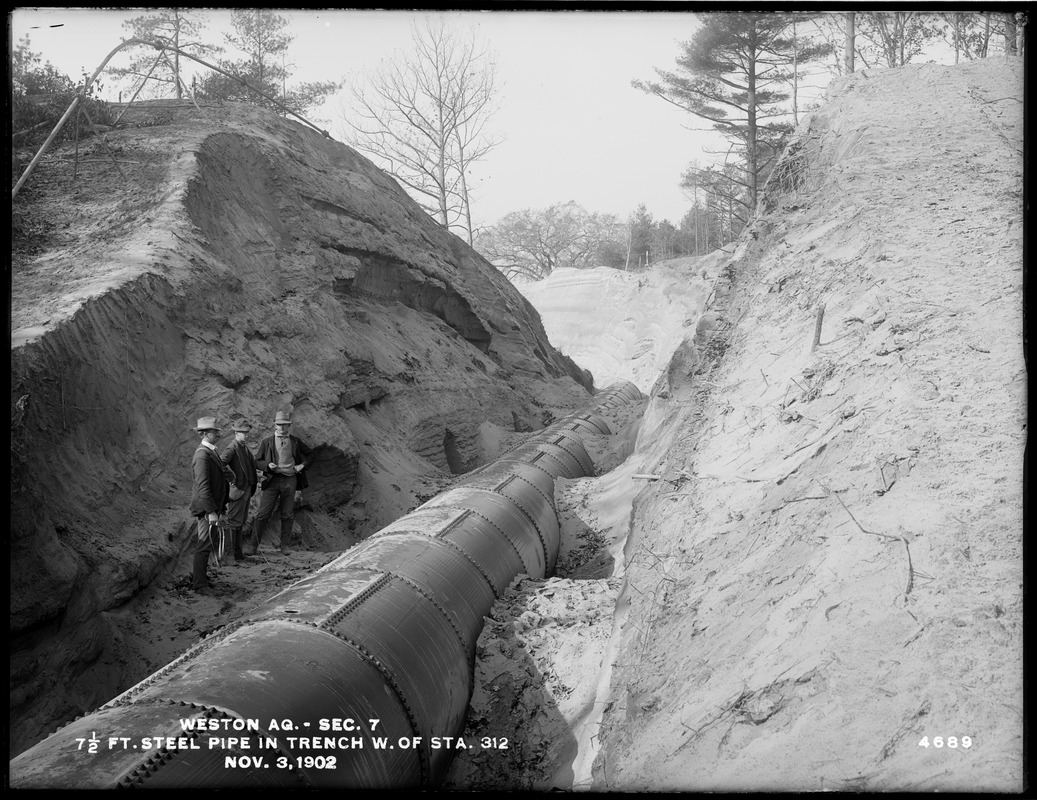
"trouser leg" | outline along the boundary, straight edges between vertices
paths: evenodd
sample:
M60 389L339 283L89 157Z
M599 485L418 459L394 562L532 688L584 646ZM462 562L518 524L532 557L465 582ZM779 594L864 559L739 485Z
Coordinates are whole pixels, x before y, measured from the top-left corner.
M287 554L290 552L289 545L294 519L293 517L286 518L282 517L281 522L281 539L280 550L283 554Z
M234 557L236 561L243 561L246 557L244 553L242 544L243 534L242 528L238 527L233 530L232 544Z
M244 494L239 498L229 502L225 518L227 529L227 539L225 543L225 552L228 562L243 560L244 556L241 546L241 530L247 518L248 508L251 499L248 494Z
M206 570L209 554L196 552L194 556L192 576L192 589L198 589L206 587L209 583Z
M231 564L233 559L232 552L233 533L231 529L224 525L219 530L219 551L220 555L219 562L221 566L227 566Z
M204 515L197 522L195 529L195 543L192 576L192 589L199 589L209 585L206 569L211 549L208 533L210 524Z
M271 484L262 491L259 508L254 523L252 538L252 553L257 552L267 523L272 516L279 501L280 494L279 488L275 483L276 479L272 479Z
M297 480L293 475L284 479L281 491L280 506L281 528L280 551L286 555L289 551L289 546L294 520L294 502Z

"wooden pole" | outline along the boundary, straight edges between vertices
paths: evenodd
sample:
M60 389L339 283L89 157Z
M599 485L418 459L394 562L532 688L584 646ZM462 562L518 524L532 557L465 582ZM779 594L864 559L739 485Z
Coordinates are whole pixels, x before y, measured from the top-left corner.
M83 111L91 127L94 131L96 135L100 136L102 142L105 146L113 163L115 166L121 177L126 178L126 176L119 165L111 148L105 136L102 135L86 108L84 107Z
M49 120L46 120L21 131L16 132L12 134L12 138L22 136L32 132L49 124Z
M165 60L167 64L174 73L177 86L177 99L182 99L184 91L186 91L197 111L201 112L196 100L193 92L188 91L186 86L179 74L179 69L170 62L167 54L162 50L161 57ZM179 56L177 53L177 63L179 63Z
M159 49L172 50L179 54L242 84L252 91L277 105L284 110L286 114L290 115L320 133L327 138L331 138L329 133L290 109L276 98L253 86L242 78L226 71L195 56L168 45L158 43L144 42Z
M147 81L158 65L165 56L164 51L160 51L159 55L138 87L130 99L126 106L120 113L113 123L113 127L117 125L130 106L142 90ZM121 101L121 92L120 94L120 103Z
M75 137L74 160L73 181L76 180L78 173L78 165L79 161L78 157L79 145L79 126L80 112L77 112L75 127Z
M115 54L125 47L140 44L152 44L138 39L131 39L121 43L111 51L81 88L68 108L28 166L12 190L12 200L14 199L40 160L80 102L86 95L87 90L103 69Z
M19 179L12 191L12 200L16 197L22 186L34 169L37 164L58 134L81 100L81 96L77 95L68 108Z
M282 108L285 112L317 131L327 138L331 138L329 133L321 129L313 123L288 108L275 98L252 86L245 80L201 59L174 47L160 43L134 38L121 43L109 53L79 91L71 104L21 176L12 191L12 200L16 197L21 188L74 110L86 95L88 89L110 60L122 49L130 46L143 45L149 46L161 51L171 50L238 82Z
M822 329L823 320L825 309L825 304L823 303L818 306L816 315L815 328L811 352L815 350L819 343Z

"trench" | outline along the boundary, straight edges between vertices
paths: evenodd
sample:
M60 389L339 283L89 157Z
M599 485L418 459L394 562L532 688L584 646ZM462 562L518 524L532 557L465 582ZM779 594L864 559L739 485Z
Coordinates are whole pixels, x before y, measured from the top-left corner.
M567 752L560 764L546 756L543 770L533 778L534 770L523 768L495 783L498 788L573 791L597 790L595 779L609 708L623 689L613 685L614 666L623 662L624 631L637 587L629 584L625 569L637 540L635 526L645 524L636 516L635 497L650 484L633 476L654 471L655 466L667 460L668 441L697 436L697 429L684 427L688 408L701 408L708 400L710 379L721 364L734 326L726 320L739 318L735 288L737 277L732 258L720 269L711 290L710 301L696 318L684 324L690 334L679 341L635 418L628 419L630 440L625 447L622 459L602 470L582 497L589 500L590 512L603 523L597 531L607 543L602 548L606 555L597 559L612 562L607 577L620 585L607 607L597 607L594 625L608 630L599 670L581 681L589 687L586 700L578 708L567 708L566 733L557 737ZM543 663L555 658L556 644L547 639L529 642L529 649L543 649ZM563 540L576 534L563 528ZM541 675L544 685L551 680ZM550 699L550 689L542 690ZM564 664L559 672L566 675ZM622 504L622 514L615 508Z
M571 765L572 779L570 790L590 790L593 783L593 767L599 752L599 737L608 698L610 694L613 666L620 657L621 634L628 618L629 606L625 589L620 594L612 611L609 638L601 669L596 678L591 702L586 707L585 711L574 719L572 728L576 737L576 754ZM624 578L625 560L621 557L625 550L629 532L629 525L627 535L618 537L608 549L614 564L613 577L620 579Z
M599 752L599 735L612 686L613 666L621 656L621 634L628 618L629 605L625 580L625 553L633 519L633 492L630 488L616 490L616 486L623 483L632 484L631 476L635 469L636 453L631 453L609 472L596 478L597 482L614 487L611 492L603 486L597 490L600 494L624 495L623 533L615 536L606 549L613 566L610 577L624 582L611 612L608 639L600 671L596 675L591 699L571 721L570 728L576 742L576 751L570 765L556 773L551 783L562 789L584 791L592 789L594 764ZM635 439L640 423L640 416L632 421L630 435ZM565 774L569 785L559 786L559 778Z
M599 394L591 407L564 417L418 508L210 636L149 677L91 713L73 721L11 761L11 785L27 788L109 788L193 786L411 787L441 784L454 753L418 744L458 734L468 712L476 640L491 607L520 573L540 578L554 570L560 533L552 498L555 479L585 477L595 469L581 436L610 430L602 415L641 396L628 384ZM357 743L346 756L313 758L310 739L280 732L327 728L328 717L348 725ZM213 725L258 721L262 727L235 742L203 736ZM95 739L95 730L118 730L134 747L76 748L76 742ZM375 733L376 726L401 745L390 749ZM253 757L252 748L269 752ZM281 770L256 769L276 764Z

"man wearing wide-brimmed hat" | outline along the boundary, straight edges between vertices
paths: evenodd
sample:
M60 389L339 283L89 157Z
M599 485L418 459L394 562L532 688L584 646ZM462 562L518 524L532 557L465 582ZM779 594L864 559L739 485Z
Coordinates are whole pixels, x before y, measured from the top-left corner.
M233 474L224 464L216 450L215 444L219 437L220 429L214 416L199 417L195 430L201 435L201 441L192 458L192 470L194 478L190 507L190 512L197 518L192 579L192 589L203 594L210 594L214 592L208 580L206 569L212 545L210 538L210 527L214 528L213 537L218 529L219 518L226 505Z
M310 465L312 450L297 437L290 434L291 418L286 412L278 411L274 421L275 433L262 441L255 458L264 475L260 505L254 524L251 545L252 554L258 550L266 525L276 509L280 510L281 523L280 552L286 556L289 552L288 545L294 521L295 491L305 489L308 483L304 470Z
M243 553L242 530L245 524L251 498L255 493L258 483L258 467L253 455L246 443L247 435L253 428L247 420L240 420L232 426L236 438L220 454L223 461L234 474L234 485L230 490L228 507L226 517L226 530L228 541L224 542L223 555L223 563L229 563L232 558L237 562L242 562L248 557Z

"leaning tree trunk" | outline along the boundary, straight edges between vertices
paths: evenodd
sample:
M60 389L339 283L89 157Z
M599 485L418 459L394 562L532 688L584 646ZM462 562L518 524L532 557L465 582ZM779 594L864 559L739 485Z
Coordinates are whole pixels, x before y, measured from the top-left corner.
M180 22L179 13L175 11L174 26L174 80L176 88L176 96L179 101L183 98L182 90L182 85L180 77L180 55L179 51L180 45Z
M1016 55L1016 20L1013 12L1006 12L1004 40L1006 56L1012 56Z
M467 236L469 245L474 245L474 238L469 194L464 170L462 168L461 175L461 185L462 205Z
M624 270L629 271L631 253L632 243L633 220L631 219L628 225L628 246L626 260Z
M441 104L439 110L437 140L438 147L436 168L437 196L438 209L441 225L449 230L448 201L446 189L447 183L446 171L447 143L446 123L444 117L444 110Z
M793 37L792 35L793 53L793 84L792 105L794 126L797 127L799 123L798 118L798 44L796 26L795 20L793 22L792 27Z
M855 28L855 12L850 11L845 13L846 21L846 28L844 54L844 66L847 73L854 73Z
M756 42L754 40L749 42L747 49L749 59L747 73L747 105L748 139L747 143L749 203L751 209L755 210L757 201L758 160L757 145L756 92Z
M959 62L960 42L961 12L954 12L953 17L952 29L953 31L953 41L955 58L954 62L956 66Z

